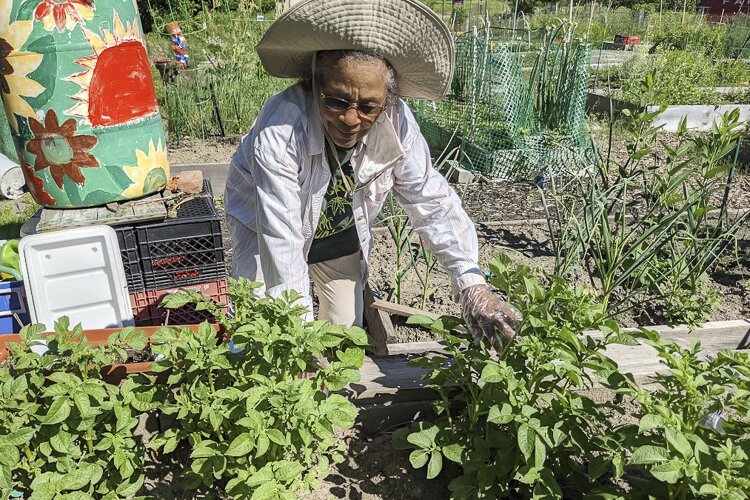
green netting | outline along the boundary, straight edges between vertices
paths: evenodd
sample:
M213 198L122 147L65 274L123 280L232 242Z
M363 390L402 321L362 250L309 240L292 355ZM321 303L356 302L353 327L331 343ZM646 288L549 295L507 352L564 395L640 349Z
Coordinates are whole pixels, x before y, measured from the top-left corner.
M0 153L18 163L18 159L14 143L12 138L9 124L6 118L4 107L0 105Z
M559 42L556 37L550 37L533 59L531 67L522 67L522 60L528 60L530 54L515 53L485 34L458 37L456 45L456 68L449 97L438 102L417 101L413 103L415 115L430 146L436 150L461 146L464 166L491 179L515 180L574 173L591 165L595 158L585 116L591 50L589 45Z

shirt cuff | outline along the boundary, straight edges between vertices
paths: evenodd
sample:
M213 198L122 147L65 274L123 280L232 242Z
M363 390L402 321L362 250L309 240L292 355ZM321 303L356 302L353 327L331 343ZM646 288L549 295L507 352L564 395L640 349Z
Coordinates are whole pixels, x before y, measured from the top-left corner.
M454 277L452 281L452 293L454 300L458 300L460 293L468 287L480 284L486 284L486 280L483 274L479 268L472 268Z

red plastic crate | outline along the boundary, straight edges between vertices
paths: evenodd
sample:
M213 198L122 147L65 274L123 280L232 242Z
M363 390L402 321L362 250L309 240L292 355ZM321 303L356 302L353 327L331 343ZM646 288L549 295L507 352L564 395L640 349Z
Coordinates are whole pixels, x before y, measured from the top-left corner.
M216 301L225 305L224 310L226 311L227 298L226 294L227 288L227 280L158 290L148 290L129 294L136 326L157 326L166 324L171 325L195 324L204 321L216 322L214 317L206 311L196 311L194 304L189 304L178 309L166 309L159 306L164 297L181 289L195 290Z

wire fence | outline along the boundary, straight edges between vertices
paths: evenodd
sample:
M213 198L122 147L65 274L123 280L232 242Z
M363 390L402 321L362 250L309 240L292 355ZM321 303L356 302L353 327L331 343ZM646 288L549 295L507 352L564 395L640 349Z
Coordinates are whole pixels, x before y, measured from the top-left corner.
M413 107L423 133L432 148L438 150L460 146L464 165L471 170L493 179L511 180L530 179L574 173L593 164L595 155L585 116L591 50L589 45L557 40L553 33L547 33L546 47L536 53L534 63L524 70L523 57L506 45L493 39L490 33L477 31L470 36L460 36L457 43L456 69L448 99L436 102L414 101Z

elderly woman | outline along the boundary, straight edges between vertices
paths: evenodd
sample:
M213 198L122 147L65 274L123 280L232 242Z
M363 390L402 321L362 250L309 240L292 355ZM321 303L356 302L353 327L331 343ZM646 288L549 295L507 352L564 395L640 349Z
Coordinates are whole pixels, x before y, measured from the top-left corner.
M289 289L303 293L305 305L312 311L309 282L312 277L319 300L319 317L336 324L361 325L363 309L363 285L366 281L372 237L371 228L390 190L408 215L410 222L451 276L454 295L460 299L466 324L476 337L487 337L496 345L513 335L519 312L491 292L478 265L478 247L475 229L455 192L432 166L429 149L407 104L399 96L437 100L447 93L452 75L454 53L453 38L444 23L418 0L304 0L282 15L269 29L256 48L263 66L273 76L299 78L300 82L269 98L232 159L225 197L228 224L234 244L233 274L264 283L266 292L274 297Z

